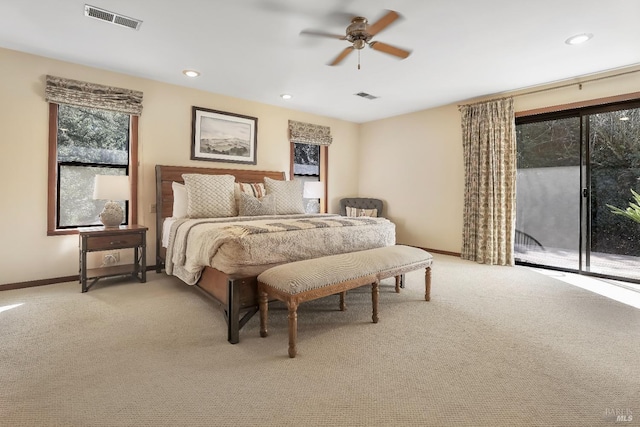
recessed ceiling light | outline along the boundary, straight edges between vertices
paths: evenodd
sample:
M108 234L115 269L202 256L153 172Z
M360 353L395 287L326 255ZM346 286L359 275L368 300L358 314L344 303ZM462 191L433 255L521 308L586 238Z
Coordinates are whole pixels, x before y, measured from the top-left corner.
M183 74L189 77L198 77L200 74L200 72L193 70L183 70Z
M285 94L281 94L280 97L284 100L288 100L292 98L293 96L291 94L283 93Z
M593 37L593 34L585 33L581 34L575 35L566 40L565 43L571 45L576 45L581 44L589 40Z

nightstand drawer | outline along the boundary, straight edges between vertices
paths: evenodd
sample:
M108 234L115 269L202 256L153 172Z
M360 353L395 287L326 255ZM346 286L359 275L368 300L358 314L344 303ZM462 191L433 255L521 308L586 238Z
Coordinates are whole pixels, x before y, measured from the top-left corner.
M102 236L93 236L87 238L86 249L90 251L94 250L105 250L125 248L142 245L143 233L137 233L133 234L129 233L129 234Z

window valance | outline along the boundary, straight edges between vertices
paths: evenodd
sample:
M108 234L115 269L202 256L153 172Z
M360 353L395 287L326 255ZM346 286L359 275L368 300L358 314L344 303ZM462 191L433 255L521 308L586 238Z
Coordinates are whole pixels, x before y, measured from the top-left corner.
M330 145L332 142L332 137L330 133L330 127L317 125L289 120L290 139L292 142L319 145Z
M47 102L73 105L91 108L96 108L139 116L142 111L142 105L143 93L138 91L102 85L47 75L46 80L45 98Z

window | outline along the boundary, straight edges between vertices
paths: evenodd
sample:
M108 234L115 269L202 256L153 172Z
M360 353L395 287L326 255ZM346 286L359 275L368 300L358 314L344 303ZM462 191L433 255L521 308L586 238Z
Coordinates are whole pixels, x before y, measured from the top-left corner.
M311 180L320 181L320 146L311 144L297 143L293 142L294 158L294 177L309 177Z
M304 181L321 182L320 188L308 187L310 194L323 194L321 198L306 198L306 210L310 213L327 213L326 199L328 200L327 188L328 176L328 147L332 142L330 127L289 120L289 134L291 143L290 178Z
M292 142L293 160L293 179L301 180L306 182L311 181L322 181L320 175L320 162L322 147L319 145ZM305 208L308 213L318 213L322 212L321 202L320 198L316 199L306 198L309 197L306 193L305 196Z
M294 179L305 181L321 181L325 183L324 198L318 199L305 199L305 204L307 212L314 213L326 212L326 181L327 183L326 172L327 146L321 145L292 142L291 147L292 157L290 176Z
M125 213L125 223L136 223L136 196L135 185L137 177L136 159L137 145L137 129L138 117L126 113L62 104L50 103L49 156L49 184L48 235L76 233L79 227L101 225L98 216L104 206L105 200L93 200L94 176L99 175L129 175L132 185L130 202L122 202Z

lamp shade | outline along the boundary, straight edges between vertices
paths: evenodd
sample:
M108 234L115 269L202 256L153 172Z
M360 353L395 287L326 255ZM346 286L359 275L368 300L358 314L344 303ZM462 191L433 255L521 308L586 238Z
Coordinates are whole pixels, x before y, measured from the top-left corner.
M93 199L112 200L122 201L130 199L130 190L129 177L125 175L96 175L95 177Z
M319 181L305 181L304 186L303 194L303 198L312 199L318 199L323 197L324 193L324 183Z

